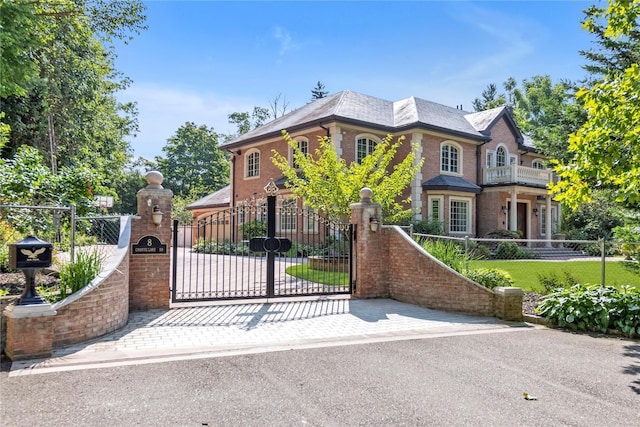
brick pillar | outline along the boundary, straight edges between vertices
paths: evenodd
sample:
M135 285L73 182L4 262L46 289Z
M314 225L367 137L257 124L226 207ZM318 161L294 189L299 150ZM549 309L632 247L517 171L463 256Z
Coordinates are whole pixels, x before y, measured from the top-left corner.
M146 177L148 185L137 192L138 217L133 219L132 224L130 251L129 304L131 311L140 311L159 308L168 310L170 302L170 281L171 225L172 191L162 187L163 178L160 172L153 171L148 173ZM153 218L154 211L160 211L162 215L160 223L156 225Z
M495 316L503 320L512 321L523 321L523 293L522 289L515 287L498 287L493 289L494 297L494 306Z
M360 192L361 201L350 205L351 211L351 223L357 225L357 232L355 244L355 272L356 288L353 295L359 298L365 298L388 297L389 293L387 274L388 269L384 263L388 256L385 242L381 216L382 210L380 205L371 202L372 189L364 188ZM377 221L377 230L373 231L374 225Z
M31 304L27 305L10 305L4 311L7 327L7 333L5 351L6 354L12 361L19 360L50 357L52 353L53 343L53 331L54 317L56 312L50 304Z

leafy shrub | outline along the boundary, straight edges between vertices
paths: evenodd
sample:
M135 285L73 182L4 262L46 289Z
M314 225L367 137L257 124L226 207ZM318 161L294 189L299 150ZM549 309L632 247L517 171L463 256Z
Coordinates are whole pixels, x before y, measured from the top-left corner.
M467 263L469 259L468 255L460 245L452 241L432 240L424 240L421 244L424 249L433 256L457 272L462 273L466 268Z
M545 317L547 321L572 330L593 331L605 333L611 327L615 327L627 336L632 337L640 334L640 290L628 287L624 287L620 290L610 286L586 285L577 284L569 288L558 289L545 297L536 309L537 313Z
M419 234L442 235L444 234L444 225L441 221L433 220L424 220L418 221L413 223L413 232Z
M491 256L491 250L487 246L478 244L479 243L470 240L468 250L470 259L477 260L489 259Z
M5 272L9 271L9 250L8 245L16 242L22 239L23 237L16 229L4 221L0 221L0 272Z
M494 256L497 259L522 259L533 258L535 257L533 253L527 250L520 247L514 242L500 242L497 247Z
M207 240L200 238L192 248L192 252L199 253L227 255L237 254L235 255L249 255L249 249L247 245L243 243L238 244L234 243L227 239L220 241Z
M74 262L63 265L60 270L60 298L65 299L70 289L70 295L81 289L88 284L99 274L105 255L99 251L78 251Z
M241 226L241 232L244 240L249 240L255 237L263 237L267 235L267 224L263 221L254 220L243 223Z
M559 288L567 288L578 284L578 280L568 272L566 271L563 273L565 277L561 277L558 273L554 272L546 273L538 273L538 279L540 283L544 288L547 293L554 291Z
M481 269L472 270L464 274L466 277L480 284L489 289L492 289L496 287L508 287L513 286L514 282L509 273L503 270L492 268L479 268Z

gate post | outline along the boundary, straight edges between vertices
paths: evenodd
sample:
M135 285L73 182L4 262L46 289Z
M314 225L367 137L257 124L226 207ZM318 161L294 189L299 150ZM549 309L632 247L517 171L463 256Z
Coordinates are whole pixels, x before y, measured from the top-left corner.
M145 175L148 185L137 192L137 208L138 216L133 219L131 231L129 293L129 303L131 311L140 311L152 309L168 309L170 304L170 261L171 231L172 191L162 187L163 177L160 172L153 171Z
M359 298L367 298L388 297L389 293L387 274L388 270L386 262L388 255L388 249L385 244L381 224L382 209L380 204L371 202L372 190L364 187L360 192L361 202L350 204L351 212L351 223L356 225L355 248L355 255L351 254L355 258L355 290L353 295Z

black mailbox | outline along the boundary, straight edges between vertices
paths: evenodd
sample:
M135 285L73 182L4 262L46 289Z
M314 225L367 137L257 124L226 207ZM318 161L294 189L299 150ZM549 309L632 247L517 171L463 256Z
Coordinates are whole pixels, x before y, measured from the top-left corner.
M14 269L38 269L51 267L52 259L53 245L30 235L23 240L14 244L9 244L9 268Z

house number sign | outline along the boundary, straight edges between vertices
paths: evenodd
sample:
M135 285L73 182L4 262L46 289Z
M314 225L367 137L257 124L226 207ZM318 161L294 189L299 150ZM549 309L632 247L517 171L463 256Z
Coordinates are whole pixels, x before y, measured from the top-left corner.
M154 254L167 254L167 244L162 244L158 238L150 235L146 235L141 237L136 244L132 244L131 255L140 255L145 254L149 255Z

